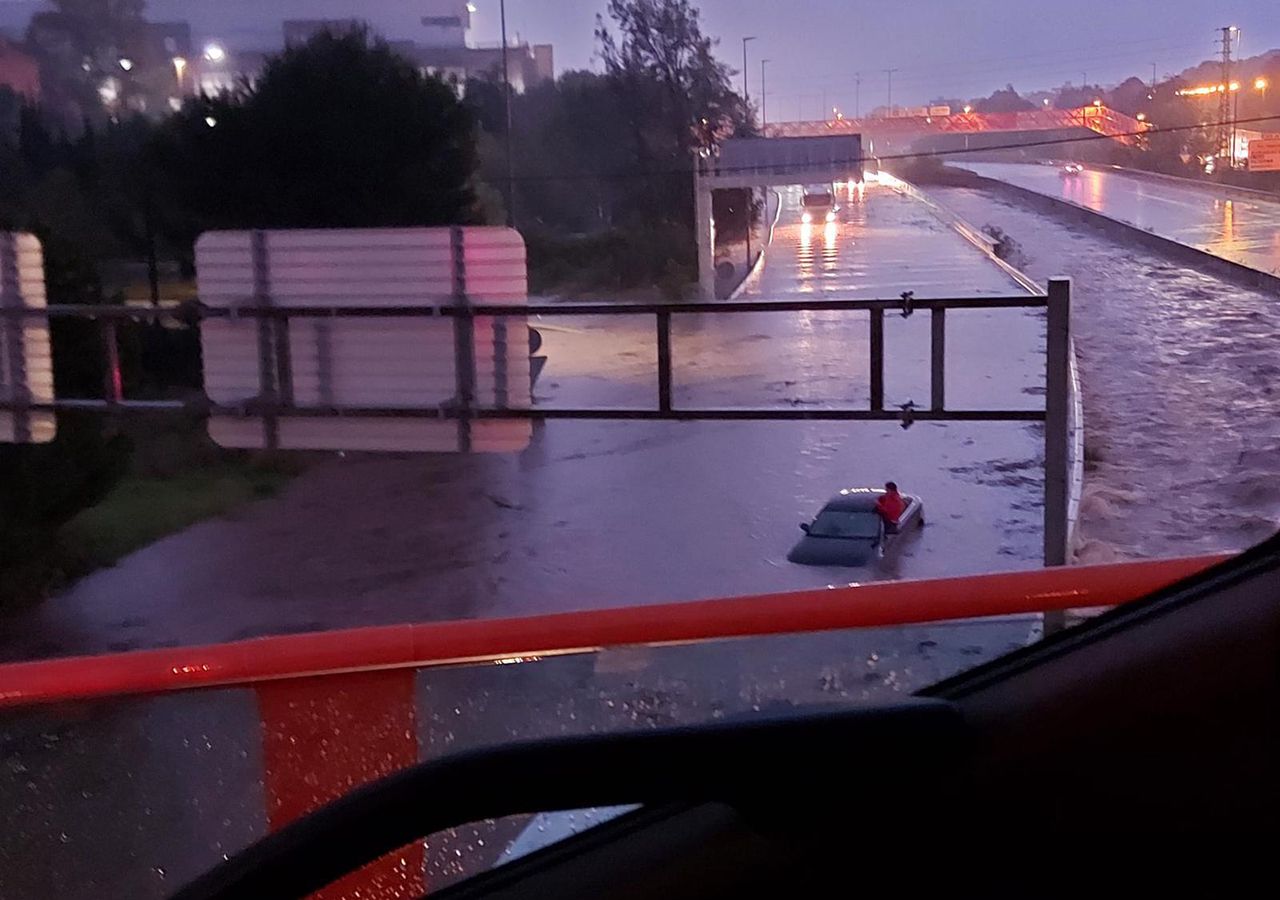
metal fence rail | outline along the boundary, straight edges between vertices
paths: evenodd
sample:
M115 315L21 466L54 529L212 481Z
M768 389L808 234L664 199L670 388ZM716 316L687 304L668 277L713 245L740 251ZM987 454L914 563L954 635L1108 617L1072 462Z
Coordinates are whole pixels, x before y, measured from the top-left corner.
M266 306L249 304L229 309L191 308L165 309L112 306L52 306L45 308L5 308L0 313L6 319L80 319L98 322L102 333L105 389L101 398L59 398L49 403L0 402L0 409L22 412L69 410L146 411L187 408L212 413L281 416L336 416L406 418L569 419L661 419L887 421L1043 421L1044 413L1031 410L947 410L945 403L945 318L947 309L981 310L1046 308L1050 299L1044 295L967 298L916 298L908 292L896 299L622 304L602 303L511 305L441 303L416 307ZM274 384L288 383L288 329L277 329L277 338L286 346L271 348L278 365L263 370L259 395L235 407L206 402L140 401L124 398L120 379L117 327L121 321L155 322L193 317L198 320L255 319L286 323L314 319L343 320L366 318L451 319L463 337L475 320L554 316L559 318L654 316L658 367L657 404L651 409L571 409L541 406L522 408L477 408L460 397L443 405L419 408L301 406L275 398ZM870 317L869 373L871 400L869 409L676 408L672 398L672 320L678 316L759 313L791 313L804 311L867 312ZM908 316L924 311L931 315L931 394L928 408L884 408L884 313Z
M1124 604L1203 571L1231 557L1213 556L1075 567L1068 572L1038 570L920 581L892 582L759 596L553 614L526 618L428 623L262 638L222 645L145 651L98 657L57 659L0 665L0 708L261 683L275 680L317 677L581 652L624 646L716 641L745 637L806 633L1037 613L1083 606L1110 606Z
M0 311L0 326L20 325L23 319L88 319L99 323L104 364L103 393L100 398L59 398L41 404L22 398L0 403L20 420L35 413L65 410L97 410L114 414L189 410L215 415L262 419L265 447L275 448L279 419L406 419L456 421L465 432L475 420L779 421L900 422L905 429L917 422L1043 422L1045 426L1045 564L1064 565L1068 562L1068 511L1070 500L1070 281L1052 280L1046 294L968 298L917 298L909 291L894 299L624 304L598 303L515 305L472 304L463 297L436 304L426 297L422 306L341 306L305 305L305 298L293 298L294 306L267 304L246 298L246 305L223 308L189 307L168 309L98 306L7 307ZM864 408L833 407L810 409L755 407L712 408L677 405L674 400L672 321L681 316L709 317L767 313L784 314L812 311L867 312L869 404ZM567 408L530 404L478 405L468 385L476 384L476 320L528 319L536 315L561 318L653 316L657 369L656 397L649 408ZM292 384L290 335L289 322L312 320L346 321L372 318L452 320L458 352L457 394L443 404L420 407L299 404L276 386ZM165 319L195 321L242 319L274 324L275 340L259 343L258 392L233 405L211 403L206 396L193 401L136 400L125 397L120 372L117 328L121 321L157 322ZM1044 409L951 409L947 407L946 327L948 310L1047 309L1046 404ZM910 402L897 407L885 407L885 314L908 318L923 311L930 316L930 395L927 407Z

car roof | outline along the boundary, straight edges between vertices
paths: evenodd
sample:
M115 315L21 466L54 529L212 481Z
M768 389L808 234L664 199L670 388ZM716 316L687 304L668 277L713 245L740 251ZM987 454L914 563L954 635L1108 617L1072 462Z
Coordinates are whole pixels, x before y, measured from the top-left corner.
M865 511L869 512L875 510L876 502L886 492L880 489L860 488L852 488L843 491L831 499L824 508L828 510L850 512Z

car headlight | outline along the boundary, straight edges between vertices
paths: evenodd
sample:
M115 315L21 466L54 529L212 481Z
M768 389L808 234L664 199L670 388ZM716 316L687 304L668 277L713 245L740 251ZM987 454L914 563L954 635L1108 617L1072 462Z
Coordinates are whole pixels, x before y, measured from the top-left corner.
M802 223L806 224L810 224L812 221L812 214L808 212L804 212L802 216Z
M831 223L835 222L836 218L836 213L833 211L827 213L826 218L826 223Z

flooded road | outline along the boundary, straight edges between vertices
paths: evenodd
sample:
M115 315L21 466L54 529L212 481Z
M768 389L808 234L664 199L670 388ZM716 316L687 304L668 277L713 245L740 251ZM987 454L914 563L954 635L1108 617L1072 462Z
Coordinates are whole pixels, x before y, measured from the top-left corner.
M87 579L53 601L0 621L0 656L11 659L226 641L261 635L415 621L506 616L767 592L887 578L941 576L1039 565L1042 480L1038 431L1023 424L916 425L844 423L628 423L562 422L540 428L530 449L516 456L335 457L297 480L282 496L168 538ZM798 224L798 194L788 194L777 239L751 295L773 296L820 291L858 298L915 289L920 297L946 292L1019 293L1008 277L915 202L875 187L862 202L847 202L840 222L818 236ZM786 407L867 404L867 316L801 312L676 320L673 347L677 405ZM537 391L542 405L653 405L656 392L652 317L544 321L549 364ZM930 526L877 569L815 569L784 561L804 521L841 487L881 484L890 478L924 497ZM1042 321L1022 311L976 311L949 315L949 399L953 405L1036 408L1042 401ZM928 318L888 316L888 402L928 401Z
M973 224L997 226L1019 243L1026 258L1019 266L1038 280L1061 274L1073 277L1073 323L1080 363L1086 423L1086 470L1079 555L1084 561L1104 561L1117 557L1161 557L1245 549L1273 534L1280 523L1280 302L1272 295L1245 289L1170 261L1151 251L1126 247L1093 229L1063 223L979 190L933 188L930 194Z
M332 457L295 481L282 496L172 536L81 582L63 596L0 620L0 656L8 660L225 641L271 634L417 621L495 617L787 590L891 578L956 575L1040 565L1042 484L1039 435L1024 424L987 424L735 423L559 422L540 427L529 450L514 456ZM266 826L259 704L251 690L239 689L39 709L0 716L0 894L6 898L122 896L160 898L262 834ZM415 679L414 712L422 757L534 737L681 724L892 699L1027 643L1035 626L1034 616L781 637L657 649L631 648L527 664L426 669ZM749 296L1003 294L1019 292L988 260L910 200L876 188L819 235L799 225L795 194L787 194L778 239ZM867 404L867 317L799 312L676 320L673 345L677 405L803 406ZM537 392L543 405L654 405L656 394L652 318L543 321L549 365ZM803 521L842 486L878 484L891 477L925 498L929 524L874 569L812 569L784 561ZM1034 408L1043 403L1043 323L1021 311L949 313L949 391L954 405ZM428 842L428 882L436 887L489 864L523 824L506 822L455 830ZM928 400L928 318L887 316L887 401Z
M1264 272L1280 275L1280 200L1211 185L1176 179L1155 179L1113 170L1088 167L1076 177L1063 177L1058 167L1028 164L964 163L961 167L986 177L1003 181L1081 206L1160 236Z

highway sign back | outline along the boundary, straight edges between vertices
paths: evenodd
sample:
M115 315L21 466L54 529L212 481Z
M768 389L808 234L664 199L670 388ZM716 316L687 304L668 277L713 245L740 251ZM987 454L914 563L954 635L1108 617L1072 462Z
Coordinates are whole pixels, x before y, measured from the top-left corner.
M20 310L46 307L46 295L42 248L38 239L32 234L0 232L0 404L9 404L15 408L0 409L0 443L44 443L54 440L57 422L51 412L22 409L22 404L39 403L47 404L53 401L53 377L49 327L46 319L20 315Z
M1248 149L1249 171L1280 171L1280 137L1274 138L1255 139L1249 142Z

